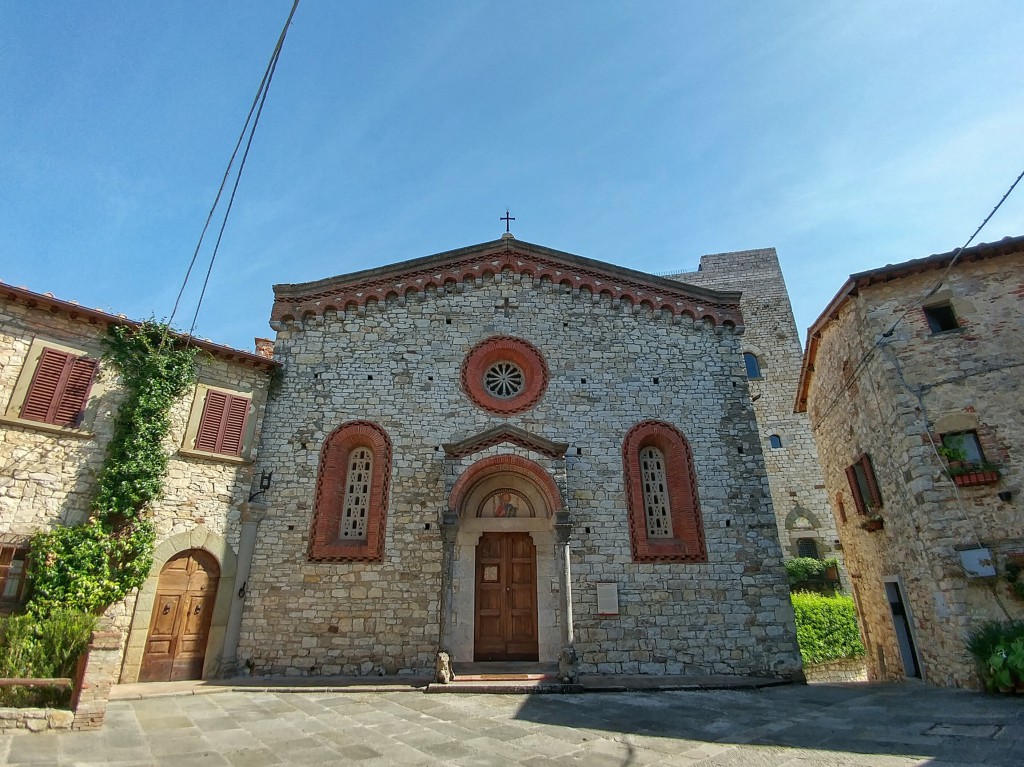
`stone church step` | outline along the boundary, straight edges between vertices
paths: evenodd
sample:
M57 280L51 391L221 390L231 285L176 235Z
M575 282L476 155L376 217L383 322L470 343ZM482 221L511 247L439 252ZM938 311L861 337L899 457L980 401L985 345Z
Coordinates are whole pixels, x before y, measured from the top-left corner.
M523 679L512 676L492 675L491 679L468 679L458 676L454 681L444 684L434 682L428 685L425 692L431 694L455 694L459 693L474 694L575 694L585 692L581 684L566 684L558 682L554 677L545 676L533 679Z

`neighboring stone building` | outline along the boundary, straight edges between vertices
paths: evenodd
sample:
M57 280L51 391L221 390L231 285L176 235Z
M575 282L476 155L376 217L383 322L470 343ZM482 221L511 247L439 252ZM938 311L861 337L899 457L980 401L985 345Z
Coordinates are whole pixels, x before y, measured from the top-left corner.
M125 645L119 680L158 679L176 676L219 676L229 621L238 622L242 600L236 597L236 558L241 530L240 515L250 492L252 464L271 372L278 366L268 358L193 339L201 351L197 388L172 411L172 430L167 446L171 456L164 494L151 508L158 536L152 575L140 591L107 611L111 624L123 633ZM8 611L22 596L26 547L31 534L57 524L77 524L86 518L121 393L115 373L102 359L102 339L111 323L126 324L129 320L0 283L0 594ZM213 419L221 410L231 416L225 425Z
M984 619L1024 619L1024 603L1011 595L1001 575L1015 558L1024 565L1024 514L1020 510L1024 457L1024 236L964 250L901 263L852 275L808 332L796 410L810 414L861 619L872 679L919 676L937 685L976 687L979 680L964 647L966 635Z
M260 674L399 673L432 668L439 648L457 661L515 659L551 662L573 644L584 672L798 675L800 662L760 438L743 365L739 293L688 285L528 244L505 235L502 240L318 282L275 286L275 358L283 365L280 386L268 406L256 469L272 477L248 582L238 661Z
M793 412L793 399L800 373L802 350L789 296L776 252L770 248L701 256L698 271L672 275L671 279L712 288L742 291L741 304L745 325L741 346L771 490L773 504L784 554L788 557L804 556L843 559L815 444L806 412ZM844 569L840 568L841 580L846 581Z

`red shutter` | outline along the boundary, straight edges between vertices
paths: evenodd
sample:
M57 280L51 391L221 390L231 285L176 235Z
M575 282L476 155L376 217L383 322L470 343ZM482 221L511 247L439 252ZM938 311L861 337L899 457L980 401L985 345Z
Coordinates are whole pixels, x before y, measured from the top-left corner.
M34 372L20 412L20 418L63 426L79 426L97 367L97 361L48 348L43 349Z
M202 415L195 440L195 449L210 452L217 452L222 432L222 424L225 415L227 402L227 395L221 392L212 389L207 391Z
M871 460L869 454L863 454L861 461L871 498L871 508L882 508L882 500Z
M863 499L858 485L855 468L855 464L846 468L846 474L851 491L858 513L862 514L866 514L865 499Z
M76 427L80 425L97 368L97 361L84 357L72 358L65 385L59 397L52 422L59 425Z
M210 452L216 452L236 456L241 454L250 403L248 398L235 396L211 389L206 394L203 412L195 440L195 449Z
M245 398L229 395L227 411L220 452L236 456L241 454L245 427L249 410L250 401Z

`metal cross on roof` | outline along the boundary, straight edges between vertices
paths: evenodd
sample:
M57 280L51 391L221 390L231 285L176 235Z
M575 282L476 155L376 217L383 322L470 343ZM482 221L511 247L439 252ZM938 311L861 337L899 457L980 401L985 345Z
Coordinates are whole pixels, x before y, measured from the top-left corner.
M515 220L515 217L511 217L507 208L506 213L504 217L500 217L499 220L505 221L506 225L506 233L510 232L510 221Z

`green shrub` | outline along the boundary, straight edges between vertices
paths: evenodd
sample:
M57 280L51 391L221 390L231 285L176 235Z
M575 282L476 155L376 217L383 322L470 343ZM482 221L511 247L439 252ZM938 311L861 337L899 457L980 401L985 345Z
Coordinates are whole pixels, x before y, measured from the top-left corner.
M794 592L792 598L796 619L798 645L805 664L815 664L837 659L862 657L866 652L860 638L854 605L851 597L844 595L827 596L810 592Z
M11 616L0 621L0 677L21 678L73 678L79 658L86 649L97 622L96 615L74 610L59 608L51 611L47 617L41 619L31 614ZM67 706L71 694L69 689L12 687L0 689L0 705L29 706Z
M975 660L982 680L989 691L1006 691L1014 689L1024 689L1024 621L987 621L970 634L967 643L967 649Z

